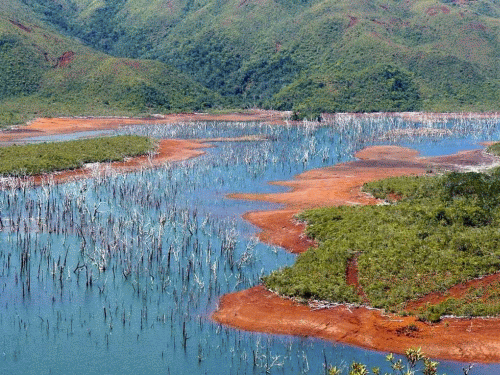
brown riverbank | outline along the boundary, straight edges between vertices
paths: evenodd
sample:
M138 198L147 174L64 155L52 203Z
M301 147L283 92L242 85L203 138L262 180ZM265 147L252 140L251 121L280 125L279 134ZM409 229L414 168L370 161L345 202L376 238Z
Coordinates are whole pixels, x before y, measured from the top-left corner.
M167 162L171 162L185 160L204 154L203 148L210 146L196 141L176 140L160 140L155 153L151 157L143 156L128 158L124 161L108 163L97 163L86 168L80 168L73 170L52 173L48 175L34 177L34 183L39 184L50 177L55 182L59 183L81 178L87 178L97 174L104 174L110 171L119 172L130 172L144 168L160 166Z

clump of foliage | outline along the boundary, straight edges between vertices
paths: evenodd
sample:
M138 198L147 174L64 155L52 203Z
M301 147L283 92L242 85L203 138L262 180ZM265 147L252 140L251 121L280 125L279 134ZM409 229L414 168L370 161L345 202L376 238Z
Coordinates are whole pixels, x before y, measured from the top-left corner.
M500 156L500 143L495 143L487 147L487 152L491 153L498 156L499 154Z
M405 351L405 361L401 359L396 360L393 354L391 353L386 356L386 361L389 362L391 368L391 372L384 372L384 375L394 375L398 374L411 375L415 375L419 374L426 375L438 375L438 362L433 361L421 351L421 348L410 348ZM371 372L365 364L354 361L349 368L349 375L378 375L382 374L380 368L376 367L372 368ZM329 375L339 375L344 372L336 366L329 368ZM473 363L467 366L462 368L463 375L469 375L473 367Z
M75 169L81 167L86 163L120 161L129 156L136 156L146 154L154 148L154 144L152 140L146 137L134 136L118 136L114 137L105 137L92 139L50 143L8 146L0 148L0 175L20 176L41 174L61 170Z
M286 110L293 110L300 117L313 118L322 112L368 112L387 111L391 112L414 111L422 109L422 104L418 87L413 74L406 70L389 64L378 64L359 70L351 65L338 63L332 67L327 75L322 77L304 77L287 86L274 96L274 106L279 109Z
M392 204L376 206L347 206L316 209L301 213L298 217L308 223L306 233L319 242L319 246L309 250L298 257L295 265L273 273L263 279L267 287L281 294L306 299L312 298L336 302L360 303L360 297L353 286L346 283L346 268L349 260L356 256L359 282L370 305L392 311L403 311L406 302L436 291L444 292L452 286L472 279L498 272L500 268L500 235L497 228L500 223L500 173L461 173L453 172L441 176L397 177L366 184L364 189L379 198L388 199ZM421 311L422 316L437 320L442 314L465 315L496 315L500 313L500 305L497 300L498 290L494 288L487 293L493 300L484 299L481 303L467 303L466 299L451 301L436 307L428 306Z
M405 362L401 359L396 360L392 353L386 356L386 360L390 363L391 371L390 373L384 372L385 375L397 374L414 375L420 374L425 375L437 375L438 373L437 367L439 363L432 360L423 353L420 348L417 349L411 348L405 351ZM381 369L376 367L371 369L371 373L366 365L360 362L353 362L350 367L348 374L351 375L370 375L368 374L378 375L382 374ZM344 372L336 366L329 369L329 375L339 375ZM469 367L463 369L464 375L468 375L472 365L467 366Z

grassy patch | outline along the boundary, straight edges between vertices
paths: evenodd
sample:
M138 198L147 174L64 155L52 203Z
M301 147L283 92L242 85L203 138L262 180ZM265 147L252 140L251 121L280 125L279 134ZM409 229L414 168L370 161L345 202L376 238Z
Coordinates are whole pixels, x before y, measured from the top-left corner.
M496 143L487 147L487 152L491 153L498 156L500 155L500 143Z
M312 298L340 302L359 302L360 298L345 280L347 262L357 253L359 282L372 306L394 311L403 311L406 302L436 291L445 291L455 284L500 271L500 235L498 228L500 221L500 175L496 171L489 174L481 173L452 173L440 176L426 177L399 177L365 184L365 190L380 198L398 197L398 202L382 206L349 206L317 209L304 212L299 217L308 223L307 234L321 244L299 256L295 265L273 273L264 279L267 286L281 294L307 299ZM471 302L469 296L459 300L451 300L440 306L428 306L419 313L436 320L436 310L439 318L442 314L471 315L495 315L500 313L500 305L496 299ZM486 295L495 297L500 289L497 284Z
M119 161L128 156L135 156L142 155L153 149L154 143L150 138L135 136L117 136L115 137L105 137L86 140L81 140L62 142L24 145L20 146L16 145L0 148L0 175L20 176L27 175L34 175L62 170L74 169L81 167L86 163Z

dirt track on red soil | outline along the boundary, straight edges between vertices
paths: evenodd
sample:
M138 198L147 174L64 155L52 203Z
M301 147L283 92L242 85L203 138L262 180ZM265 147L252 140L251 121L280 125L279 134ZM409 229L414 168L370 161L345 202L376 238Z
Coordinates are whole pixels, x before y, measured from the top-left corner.
M487 363L500 362L500 319L443 319L439 324L429 324L418 321L415 317L402 317L363 307L338 306L330 309L313 310L308 306L280 297L260 286L247 290L226 295L221 298L219 307L212 317L217 322L241 329L279 334L290 334L317 337L378 350L402 353L409 347L421 347L424 353L435 358ZM285 204L287 209L275 211L248 213L245 218L262 229L259 239L270 244L282 246L297 254L304 251L314 243L303 236L303 225L294 221L293 216L303 209L320 206L354 204L376 204L375 199L361 192L361 186L366 182L391 176L422 174L431 169L460 169L466 167L478 167L495 163L496 159L480 150L465 152L452 156L437 158L419 158L417 151L391 146L379 146L365 149L356 154L358 160L330 167L306 172L296 177L293 181L281 182L276 184L290 187L292 191L276 194L233 194L231 198L268 201ZM453 287L450 291L451 296L463 295L470 286L481 285L500 279L498 274ZM438 302L446 297L438 292L414 302L410 307L415 309L427 302ZM418 329L408 329L414 324Z

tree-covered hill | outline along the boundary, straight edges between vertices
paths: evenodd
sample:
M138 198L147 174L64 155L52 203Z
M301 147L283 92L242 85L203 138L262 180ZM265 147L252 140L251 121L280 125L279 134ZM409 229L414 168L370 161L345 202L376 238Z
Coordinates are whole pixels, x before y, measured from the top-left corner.
M5 0L6 4L20 1L33 17L46 23L60 32L77 38L85 44L113 56L160 61L178 69L204 87L221 95L226 106L257 106L297 110L310 114L322 111L395 111L418 110L437 111L498 110L500 93L500 3L496 0L292 0Z
M220 97L176 69L159 61L114 57L85 46L78 40L72 37L63 35L39 20L39 15L24 8L9 9L7 4L15 2L9 1L0 5L0 123L13 123L21 121L31 115L106 114L135 114L181 110L193 110L202 109L220 102Z

